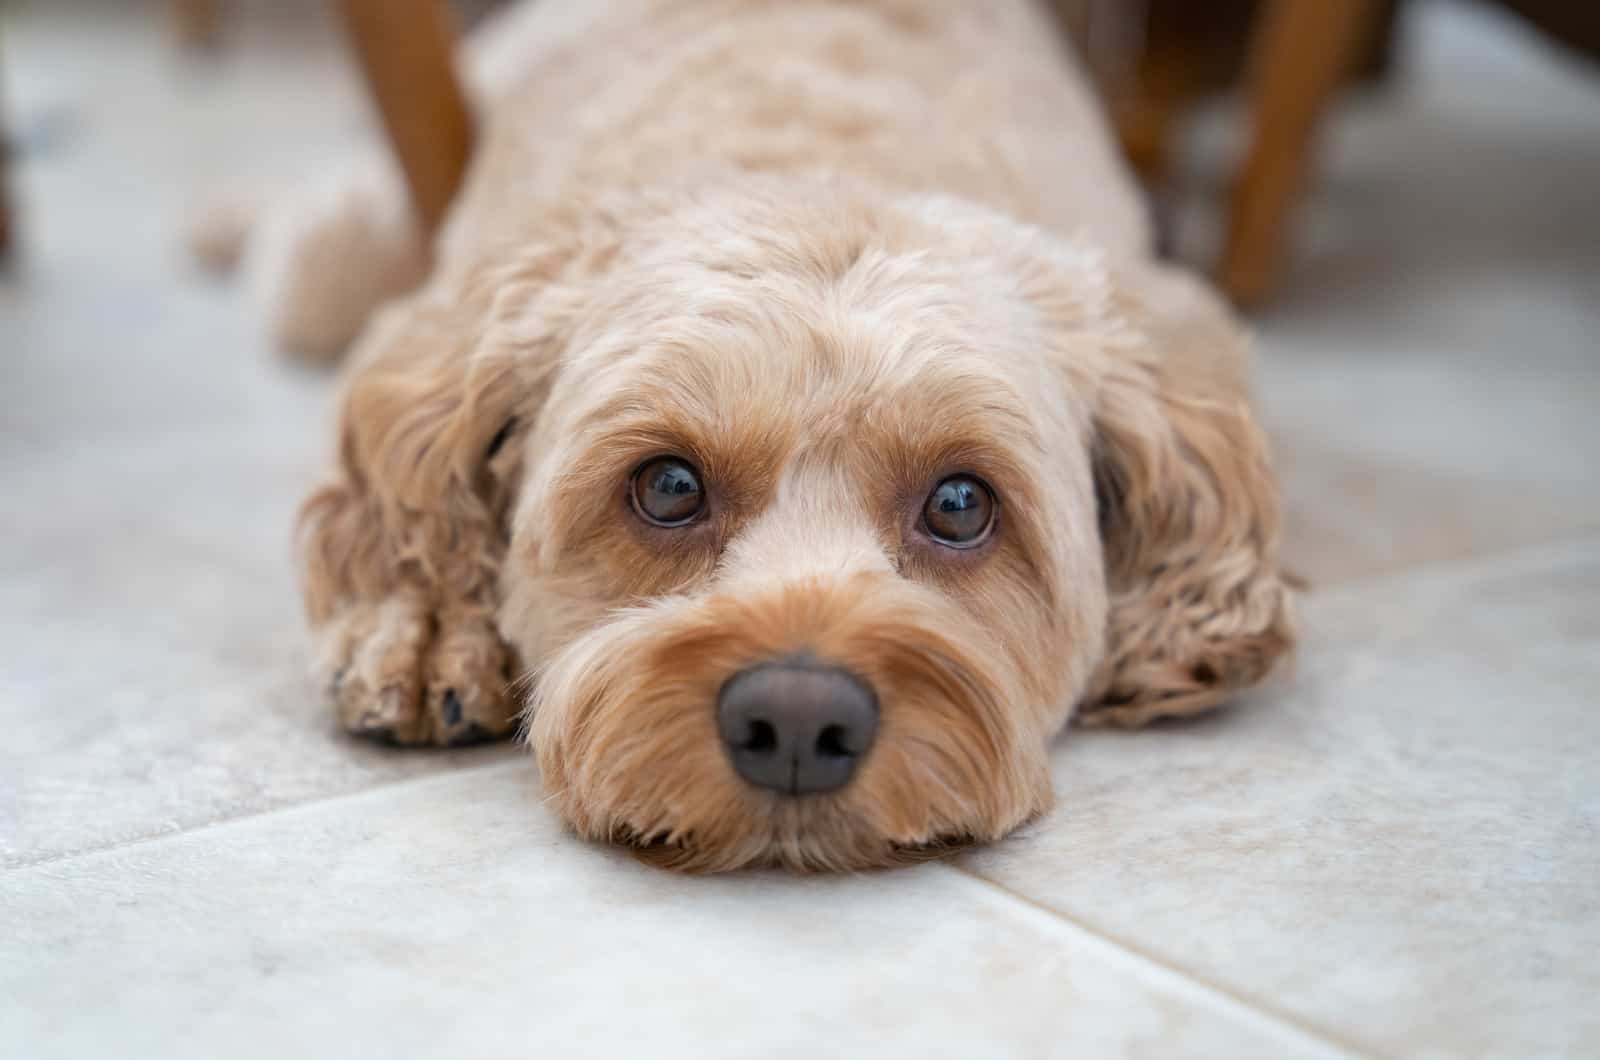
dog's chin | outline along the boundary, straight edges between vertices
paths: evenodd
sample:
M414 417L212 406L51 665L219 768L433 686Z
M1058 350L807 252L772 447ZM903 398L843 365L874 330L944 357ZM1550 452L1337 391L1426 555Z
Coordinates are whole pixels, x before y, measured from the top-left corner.
M688 872L718 872L773 865L803 872L861 870L930 860L975 843L997 839L1047 807L1051 795L1042 736L1022 726L1010 687L981 661L1000 657L975 629L966 651L939 630L961 628L932 595L887 578L861 578L785 586L759 598L729 595L671 601L617 615L559 652L539 675L530 731L551 805L584 837L625 845L652 865ZM716 695L726 680L746 666L803 650L858 674L875 688L880 710L878 737L847 785L834 792L794 796L756 789L740 779L721 744L715 720Z
M949 858L982 842L977 836L940 836L920 842L869 841L860 850L842 850L824 845L813 845L803 837L791 842L772 841L760 857L739 863L732 868L780 868L799 873L826 873L830 871L859 871L863 869L896 868ZM702 873L722 869L723 856L697 849L692 835L670 840L669 833L659 833L649 837L629 836L615 842L647 865L680 873Z
M907 866L948 858L982 842L972 835L944 836L925 841L904 843L866 838L847 849L814 840L804 834L784 840L774 837L758 856L729 863L726 853L701 849L695 844L693 835L674 840L665 832L647 838L629 834L612 840L640 861L655 868L690 873L726 871L744 868L782 868L799 873L859 871Z

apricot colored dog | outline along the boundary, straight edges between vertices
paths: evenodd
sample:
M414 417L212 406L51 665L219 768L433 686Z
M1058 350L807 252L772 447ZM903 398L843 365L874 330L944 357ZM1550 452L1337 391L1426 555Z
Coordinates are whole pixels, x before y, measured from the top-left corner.
M307 596L322 668L348 730L405 744L448 744L510 733L524 716L551 804L583 836L632 844L663 864L705 872L773 862L801 869L858 869L1001 836L1051 805L1047 746L1069 719L1122 726L1207 709L1263 677L1292 644L1291 604L1278 568L1277 490L1247 398L1245 345L1228 313L1200 282L1151 261L1145 217L1084 80L1046 14L1023 0L533 0L486 28L467 50L484 136L424 283L366 324L349 370L335 479L307 502L302 531ZM300 234L277 312L360 320L417 251L404 237L377 238L356 214L400 210L397 188L359 184Z

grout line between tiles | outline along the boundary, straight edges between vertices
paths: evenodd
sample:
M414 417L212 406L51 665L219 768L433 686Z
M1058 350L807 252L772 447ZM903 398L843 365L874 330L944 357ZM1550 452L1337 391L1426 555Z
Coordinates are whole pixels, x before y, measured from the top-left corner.
M1350 1060L1386 1060L1383 1056L1282 1011L1262 1004L1230 988L1199 977L1157 955L1091 926L1080 920L967 868L945 860L940 866L1058 926L1068 927L1135 963L1152 968L1221 1004L1230 1011L1270 1025L1276 1030L1299 1036Z
M143 833L0 865L0 875L68 862L76 859L179 838L231 825L341 802L395 789L426 784L513 767L533 768L530 760L523 758L463 766L438 772L386 781L360 788L235 814L223 814L166 831Z

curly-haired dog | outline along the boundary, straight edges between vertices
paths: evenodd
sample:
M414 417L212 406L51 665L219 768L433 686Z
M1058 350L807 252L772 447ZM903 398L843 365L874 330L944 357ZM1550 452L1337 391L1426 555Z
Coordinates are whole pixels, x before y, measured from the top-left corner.
M489 30L499 67L484 103L484 140L423 288L380 313L360 340L343 405L337 479L307 502L303 538L310 613L344 727L403 743L450 743L509 732L523 707L550 801L582 835L635 844L666 865L709 871L766 863L830 870L886 864L955 842L996 839L1050 805L1047 744L1070 717L1125 726L1208 708L1262 677L1292 643L1289 599L1279 569L1275 484L1246 396L1244 343L1226 311L1198 282L1148 261L1146 222L1086 87L1042 12L1023 0L629 0L540 0ZM384 250L355 238L326 264L348 272Z

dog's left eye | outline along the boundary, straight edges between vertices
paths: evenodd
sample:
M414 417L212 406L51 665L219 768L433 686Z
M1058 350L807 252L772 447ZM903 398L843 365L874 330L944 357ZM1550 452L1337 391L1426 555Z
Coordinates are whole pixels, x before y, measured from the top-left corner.
M926 500L923 510L923 524L930 537L946 546L963 549L975 547L987 539L993 527L996 506L993 494L985 483L973 476L957 475L941 481Z
M671 528L684 526L693 521L704 507L704 492L698 475L691 465L676 457L659 457L644 464L634 473L631 489L632 504L636 512L648 522L661 527Z

